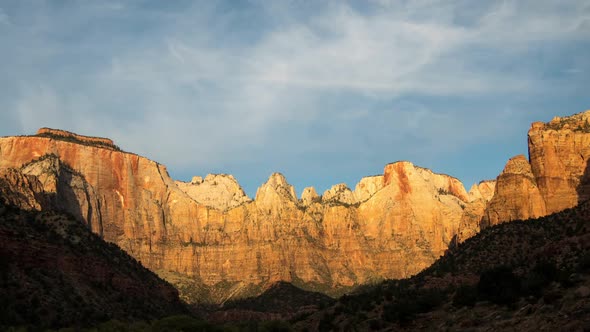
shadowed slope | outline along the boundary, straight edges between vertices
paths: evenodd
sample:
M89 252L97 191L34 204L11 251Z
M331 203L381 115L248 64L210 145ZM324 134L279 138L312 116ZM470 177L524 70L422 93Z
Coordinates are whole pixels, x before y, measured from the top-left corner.
M86 326L113 319L128 321L143 319L152 319L185 312L184 306L179 300L177 291L115 245L105 242L72 217L54 212L26 211L0 203L0 299L0 325L28 325L50 327L73 326Z
M335 305L298 323L298 327L314 330L341 329L439 330L443 329L504 330L534 331L543 328L550 330L578 330L590 327L590 202L586 202L577 207L537 219L510 222L488 228L447 253L430 267L411 279L387 281L356 294L340 298ZM474 309L462 309L471 305Z

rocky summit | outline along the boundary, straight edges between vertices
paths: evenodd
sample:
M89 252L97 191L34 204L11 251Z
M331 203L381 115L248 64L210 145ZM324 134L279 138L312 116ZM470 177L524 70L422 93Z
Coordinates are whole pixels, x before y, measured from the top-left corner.
M319 196L313 187L305 188L300 199L283 174L275 173L258 189L254 199L248 198L233 176L223 174L194 177L191 182L173 181L163 165L140 156L123 151L110 140L79 135L63 131L44 128L37 135L0 138L0 169L5 175L2 179L7 185L2 194L7 201L33 209L53 209L69 213L105 240L116 244L147 267L176 286L184 299L190 302L225 302L229 299L259 294L277 281L286 281L304 289L338 295L360 285L384 279L409 277L428 267L450 248L490 226L513 220L539 217L571 207L590 197L587 164L590 153L590 111L569 117L557 118L548 123L534 123L529 132L529 158L518 156L511 159L498 179L475 184L468 193L458 179L402 161L386 165L382 174L362 178L352 191L346 184L337 184Z

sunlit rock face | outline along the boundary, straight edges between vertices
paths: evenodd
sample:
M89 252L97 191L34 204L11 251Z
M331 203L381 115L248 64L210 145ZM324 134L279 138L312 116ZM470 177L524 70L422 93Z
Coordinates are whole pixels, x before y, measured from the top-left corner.
M590 184L588 172L588 160L590 156L590 110L567 117L556 117L548 123L536 122L532 124L528 134L529 160L524 156L517 156L509 160L502 174L498 177L493 198L488 205L482 219L482 226L485 227L512 220L534 218L554 213L573 206L590 198Z
M546 210L548 214L572 207L590 198L590 177L588 167L588 160L590 156L590 110L568 117L557 117L548 123L534 122L528 132L530 164L541 194L546 202Z
M509 160L503 171L497 179L494 196L489 203L482 223L485 227L513 220L522 220L546 215L547 213L544 200L540 192L528 161L525 156L519 155Z
M175 181L178 187L197 202L210 207L220 210L227 210L238 206L251 200L245 193L237 181L232 175L222 174L208 174L204 179L195 175L190 183Z
M333 186L329 189L324 192L322 196L322 201L325 203L334 202L332 203L352 204L356 203L355 197L352 191L348 188L346 184L342 183Z
M588 116L588 112L571 117L558 119L547 124L535 123L529 132L530 163L523 155L512 158L496 181L485 181L473 186L468 194L460 181L448 175L438 174L405 161L385 165L383 174L362 178L352 192L345 184L335 185L319 197L312 187L304 189L300 200L296 195L295 189L281 173L275 173L258 189L254 201L248 198L231 175L211 175L193 178L190 183L176 182L170 178L164 166L141 156L121 151L109 139L91 138L60 131L43 130L41 135L0 138L0 189L3 195L24 193L11 196L14 202L30 209L54 208L67 211L108 241L116 243L147 266L175 284L187 300L222 302L232 297L258 294L266 286L277 281L288 281L304 288L337 294L357 285L385 278L403 278L416 273L428 266L451 246L476 234L481 228L510 220L540 216L574 205L589 196L586 167L590 151Z
M466 205L462 216L457 237L457 243L460 243L477 234L482 229L482 220L489 202L493 198L496 184L496 180L486 180L472 186L468 193L469 201Z
M384 187L384 179L383 175L374 175L376 176L363 177L356 186L354 192L354 197L357 202L363 202L367 200Z
M301 204L304 206L308 206L315 202L319 201L321 199L318 195L314 187L305 187L303 191L301 197Z
M116 243L147 266L178 285L185 297L192 301L207 300L220 302L232 297L257 293L264 285L283 280L308 288L335 294L350 287L378 279L406 277L419 271L430 264L443 253L456 234L468 196L459 180L402 162L387 165L382 175L362 179L353 192L344 185L337 185L327 191L321 200L313 188L305 190L301 200L296 197L295 190L280 173L275 173L258 189L255 200L249 200L233 177L226 175L211 175L204 178L195 177L190 183L175 182L169 177L165 167L148 159L105 145L107 141L78 140L86 136L60 134L0 138L0 169L20 168L27 180L13 180L13 187L32 187L31 194L42 192L47 197L59 197L51 207L69 211L108 241ZM36 199L30 199L30 204L40 207ZM195 287L182 289L187 284Z

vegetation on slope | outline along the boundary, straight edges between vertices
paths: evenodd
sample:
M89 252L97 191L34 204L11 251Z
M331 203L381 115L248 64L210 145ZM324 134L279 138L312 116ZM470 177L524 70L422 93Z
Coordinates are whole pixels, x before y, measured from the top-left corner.
M589 328L590 322L590 202L540 219L506 223L487 229L453 249L423 272L409 279L387 281L342 298L334 305L294 325L300 329L308 328L321 330L344 329L370 330L395 329L426 330L435 329L490 328L499 329L517 326L522 330L534 330L540 325L561 328L567 323L569 328Z
M72 217L54 212L23 211L0 203L0 299L0 330L7 326L34 326L39 327L90 326L113 319L128 321L152 319L187 312L179 299L177 291L115 245L105 242Z

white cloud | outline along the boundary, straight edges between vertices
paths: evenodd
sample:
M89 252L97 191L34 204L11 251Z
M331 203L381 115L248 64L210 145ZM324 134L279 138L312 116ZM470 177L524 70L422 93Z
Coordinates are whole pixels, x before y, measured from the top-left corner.
M467 8L467 1L400 1L374 0L366 11L357 10L341 2L329 2L301 17L291 14L299 2L277 3L266 9L269 20L253 21L239 10L217 11L214 5L203 3L176 12L127 8L112 1L97 9L76 9L42 21L33 38L25 33L12 39L31 66L14 69L23 73L21 93L11 97L21 124L28 132L47 125L115 138L123 148L146 155L173 167L207 169L237 160L291 158L315 151L337 151L342 154L360 151L442 154L487 140L517 124L524 111L515 108L500 115L485 104L488 100L548 91L555 88L549 80L538 80L536 72L522 65L537 47L551 49L553 43L576 42L590 39L589 8L582 0L558 6L550 1L518 2L500 1L483 8ZM87 22L97 18L114 26L117 43L104 38ZM472 98L477 107L454 108L436 102L464 97ZM36 67L45 69L44 75L35 76ZM434 98L438 101L415 101L421 97Z

